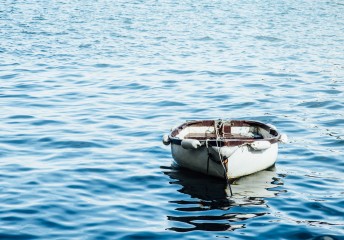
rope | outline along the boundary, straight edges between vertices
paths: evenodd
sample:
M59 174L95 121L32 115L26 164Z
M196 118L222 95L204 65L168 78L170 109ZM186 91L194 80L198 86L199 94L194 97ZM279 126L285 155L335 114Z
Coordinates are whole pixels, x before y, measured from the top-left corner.
M219 147L218 141L221 140L221 139L218 132L218 127L222 126L224 124L221 119L220 119L218 123L218 126L216 126L216 122L214 122L215 127L216 141L216 145L218 149L219 159L224 170L224 176L225 178L230 191L231 196L233 196L231 185L229 179L227 175L227 171L225 165L224 166L224 161L222 161L221 151ZM209 160L209 155L208 157L208 162ZM227 160L228 162L228 159L224 160L226 161ZM207 142L206 143L207 145Z
M210 158L210 154L208 146L208 140L210 139L206 139L206 145L208 158L207 159L207 175L209 175L209 166Z

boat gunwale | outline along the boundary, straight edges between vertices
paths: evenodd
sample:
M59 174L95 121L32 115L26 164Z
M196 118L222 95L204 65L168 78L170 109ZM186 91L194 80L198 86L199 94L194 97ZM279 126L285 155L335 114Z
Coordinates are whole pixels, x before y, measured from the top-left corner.
M205 143L207 140L207 144L211 146L217 146L221 147L226 146L235 146L242 145L246 143L251 143L257 141L267 141L272 144L278 142L281 135L277 130L272 127L268 125L258 121L248 120L226 120L226 122L230 122L230 126L239 127L245 127L243 126L252 127L259 127L269 132L273 137L268 138L256 139L228 138L213 139L199 140L201 143ZM218 120L196 120L194 121L188 121L184 123L173 129L169 135L169 138L172 144L181 145L182 139L176 137L182 130L188 127L193 126L197 127L208 126L212 126Z

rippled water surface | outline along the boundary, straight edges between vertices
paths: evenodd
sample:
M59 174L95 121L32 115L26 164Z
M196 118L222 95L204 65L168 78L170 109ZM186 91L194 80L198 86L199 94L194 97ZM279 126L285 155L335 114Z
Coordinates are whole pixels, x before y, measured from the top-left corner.
M290 239L341 239L344 234L344 35L344 3L338 0L268 1L245 0L241 1L194 0L176 1L169 0L27 1L0 0L0 239L257 239L285 238ZM161 136L177 124L194 119L220 119L250 119L271 123L289 136L289 144L281 145L277 165L273 168L241 179L233 186L234 196L230 199L224 181L170 167L172 159L169 147L162 145Z

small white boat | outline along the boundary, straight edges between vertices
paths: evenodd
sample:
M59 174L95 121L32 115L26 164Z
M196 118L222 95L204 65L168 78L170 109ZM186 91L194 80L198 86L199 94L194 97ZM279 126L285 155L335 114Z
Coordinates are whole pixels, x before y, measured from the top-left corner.
M226 178L227 180L231 180L269 168L274 165L276 161L278 152L278 142L287 142L287 136L284 134L280 134L274 126L255 121L243 120L203 120L199 121L189 121L173 129L169 135L164 135L163 142L166 146L170 144L173 158L177 164L182 167L216 177Z

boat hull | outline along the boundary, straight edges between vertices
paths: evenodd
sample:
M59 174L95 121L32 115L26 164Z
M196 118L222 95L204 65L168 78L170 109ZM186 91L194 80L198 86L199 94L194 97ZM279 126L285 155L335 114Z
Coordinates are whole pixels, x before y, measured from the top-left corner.
M234 179L260 171L268 168L275 164L278 153L278 143L273 143L268 149L262 150L255 150L248 145L228 147L229 146L220 147L220 152L230 152L231 154L223 163L226 167L228 179ZM172 156L176 164L181 167L213 176L223 178L225 177L225 171L220 161L220 158L218 154L218 148L209 147L203 146L197 149L184 149L181 145L175 144L171 144L171 148Z

